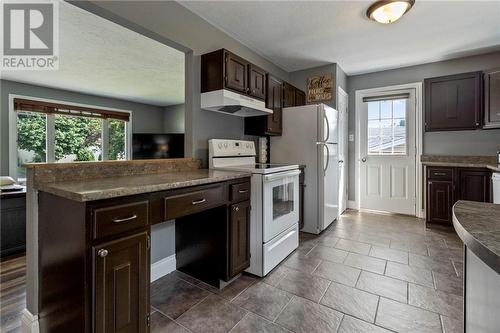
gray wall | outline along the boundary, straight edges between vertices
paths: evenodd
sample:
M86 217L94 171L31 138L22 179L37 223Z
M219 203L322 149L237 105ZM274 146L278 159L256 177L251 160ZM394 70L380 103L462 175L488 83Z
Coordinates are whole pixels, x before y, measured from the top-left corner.
M163 119L163 131L166 133L185 133L185 104L174 105L168 106L164 108Z
M426 78L441 76L500 67L500 52L469 57L414 66L348 77L349 111L349 134L355 134L355 91L365 89L417 82L422 82ZM423 150L424 154L457 155L494 155L500 147L500 129L494 130L480 130L424 133L424 145ZM355 200L355 142L349 142L349 200Z
M0 100L1 112L0 116L1 124L0 139L1 137L1 175L8 175L9 171L9 143L8 114L9 110L8 101L8 95L12 94L51 99L68 102L87 104L98 106L122 109L132 111L132 131L135 133L162 133L164 130L164 117L167 112L161 107L102 97L57 89L50 88L4 80L0 80L1 99ZM152 262L155 262L172 254L175 252L175 227L173 222L169 222L154 227L152 237L152 249L151 254ZM180 108L175 108L173 113L177 112L175 119L180 118L178 114Z
M8 98L9 94L15 94L33 97L52 99L68 102L87 104L98 106L128 110L132 111L132 131L136 133L161 133L163 130L163 108L155 106L115 99L102 97L63 90L44 87L4 80L0 80L0 89L1 93L0 98L0 116L1 124L0 131L1 147L0 145L1 160L0 169L1 175L8 175L9 171L9 114Z
M200 55L212 51L222 48L226 48L280 78L288 80L289 74L257 54L225 33L213 26L178 3L171 1L139 1L127 2L126 7L119 1L93 1L77 3L77 5L99 15L166 44L174 46L186 52L186 125L185 129L186 139L186 153L194 157L202 159L204 165L207 166L208 148L207 141L211 138L228 138L239 139L246 138L243 134L244 122L243 118L206 111L200 109Z

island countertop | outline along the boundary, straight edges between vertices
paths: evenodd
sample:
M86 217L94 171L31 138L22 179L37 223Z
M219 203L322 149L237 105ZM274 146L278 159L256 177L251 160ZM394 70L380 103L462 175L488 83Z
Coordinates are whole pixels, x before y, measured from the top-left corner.
M82 202L146 193L213 183L252 176L247 172L220 171L207 169L195 169L164 173L135 175L111 177L95 179L76 180L60 182L41 183L36 186L37 190L49 193L69 199Z
M500 275L500 205L496 204L466 201L458 201L453 208L453 224L457 233L467 247L488 266Z

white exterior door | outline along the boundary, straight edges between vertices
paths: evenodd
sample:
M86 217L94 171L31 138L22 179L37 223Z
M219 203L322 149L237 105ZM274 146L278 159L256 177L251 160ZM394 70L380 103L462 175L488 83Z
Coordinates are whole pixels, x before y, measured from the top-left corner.
M338 159L339 167L339 215L343 213L347 208L348 191L347 182L348 176L347 172L348 168L348 94L339 87L338 98L339 125L338 124L339 132L339 161Z
M416 215L415 174L415 134L416 106L415 89L391 90L382 91L364 96L359 113L360 144L359 148L360 178L360 208L365 209L412 215Z

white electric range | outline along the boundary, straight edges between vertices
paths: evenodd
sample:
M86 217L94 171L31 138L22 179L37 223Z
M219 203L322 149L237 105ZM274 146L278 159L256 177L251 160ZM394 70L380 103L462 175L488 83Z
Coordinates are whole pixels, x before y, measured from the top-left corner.
M299 195L299 177L300 171L298 165L274 164L266 164L256 163L256 151L254 141L215 139L210 139L209 144L209 169L247 171L252 173L251 182L251 198L250 251L251 255L250 266L246 271L257 276L264 276L268 273L285 258L298 247Z

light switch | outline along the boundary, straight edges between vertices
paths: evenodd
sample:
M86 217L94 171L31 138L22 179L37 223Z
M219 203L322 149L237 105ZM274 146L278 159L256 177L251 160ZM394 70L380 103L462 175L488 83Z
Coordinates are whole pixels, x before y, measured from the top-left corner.
M354 134L349 134L348 139L350 142L354 142Z

